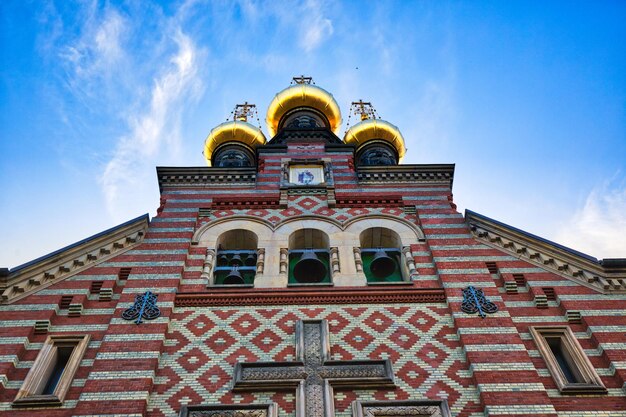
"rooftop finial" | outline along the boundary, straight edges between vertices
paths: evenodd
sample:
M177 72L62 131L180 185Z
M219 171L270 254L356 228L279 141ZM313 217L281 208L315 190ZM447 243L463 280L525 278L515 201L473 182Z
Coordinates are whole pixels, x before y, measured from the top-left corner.
M312 77L309 77L302 75L300 76L293 77L293 78L292 84L314 84Z
M237 104L233 112L233 120L247 122L249 117L257 116L258 117L255 103L250 105L247 101L243 104Z
M379 118L376 111L371 102L364 102L363 100L359 100L359 101L351 103L350 113L360 116L361 120L366 120L371 118L375 119Z

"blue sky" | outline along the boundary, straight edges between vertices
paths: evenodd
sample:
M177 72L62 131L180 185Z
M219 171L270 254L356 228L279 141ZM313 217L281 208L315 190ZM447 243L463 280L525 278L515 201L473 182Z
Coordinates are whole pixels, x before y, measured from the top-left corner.
M480 1L394 1L198 1L158 2L37 1L9 0L0 4L0 266L13 267L146 212L154 215L159 202L155 166L203 166L202 147L209 130L226 119L236 103L247 101L258 104L261 121L274 94L288 85L293 75L312 75L317 84L335 95L346 120L350 101L361 99L373 102L380 116L401 128L409 148L404 163L457 163L453 194L460 211L467 208L598 257L626 257L626 2L620 1Z

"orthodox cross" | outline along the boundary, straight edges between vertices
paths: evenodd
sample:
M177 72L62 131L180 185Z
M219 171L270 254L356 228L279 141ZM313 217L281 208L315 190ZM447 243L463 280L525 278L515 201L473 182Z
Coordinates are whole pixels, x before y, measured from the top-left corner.
M236 104L234 112L234 119L241 121L247 121L249 116L256 114L256 104L249 104L247 101L243 104Z
M351 103L351 106L348 115L346 130L349 128L352 114L360 117L361 121L372 119L378 119L379 117L376 111L371 102L364 102L361 98L361 100Z
M328 325L326 320L303 320L296 322L296 360L291 362L273 362L237 363L235 367L233 386L233 391L266 391L288 389L296 389L296 417L334 417L334 402L333 387L360 388L395 388L392 366L390 360L370 360L336 361L330 360L330 349Z
M374 119L378 118L375 110L371 102L364 102L363 100L359 100L359 101L351 103L351 111L356 115L360 116L362 120L373 118Z
M312 84L312 77L307 77L303 75L299 76L300 77L297 76L292 78L292 83L299 84Z

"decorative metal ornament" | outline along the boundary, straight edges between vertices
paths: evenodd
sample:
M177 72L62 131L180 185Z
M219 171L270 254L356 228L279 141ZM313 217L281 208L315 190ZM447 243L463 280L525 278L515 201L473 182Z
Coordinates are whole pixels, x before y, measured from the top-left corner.
M134 304L122 313L122 318L126 320L136 320L135 323L138 324L142 323L142 318L146 320L153 320L160 316L161 313L159 309L156 305L158 295L148 291L143 294L136 295Z
M485 318L486 314L492 314L497 312L498 308L495 304L487 300L482 290L471 286L463 289L463 300L461 308L462 311L468 314L473 314L478 312L481 318Z

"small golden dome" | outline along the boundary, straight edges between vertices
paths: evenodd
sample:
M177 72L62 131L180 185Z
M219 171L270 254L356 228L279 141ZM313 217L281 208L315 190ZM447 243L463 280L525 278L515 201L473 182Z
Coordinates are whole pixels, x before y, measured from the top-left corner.
M266 143L266 139L260 128L256 127L251 124L241 120L235 120L223 123L212 129L205 141L204 148L204 155L208 166L211 166L212 156L213 152L221 145L228 142L237 142L250 148L254 149L258 146Z
M330 130L337 134L342 120L339 107L332 94L321 88L311 84L302 83L298 83L283 90L276 95L270 104L267 112L266 121L269 133L272 137L277 133L281 119L291 110L300 107L307 107L315 109L323 113L329 121L329 126Z
M406 152L404 139L398 128L390 123L380 119L366 119L351 127L346 133L343 140L347 144L351 144L356 146L357 150L367 142L373 140L382 140L390 144L398 153L399 160L401 160Z

